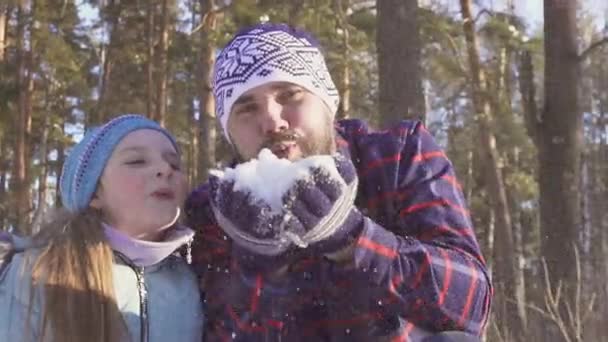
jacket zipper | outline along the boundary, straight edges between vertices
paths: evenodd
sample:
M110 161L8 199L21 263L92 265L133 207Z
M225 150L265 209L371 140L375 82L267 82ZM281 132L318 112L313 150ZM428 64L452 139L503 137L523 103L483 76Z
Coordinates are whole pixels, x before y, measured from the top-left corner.
M140 305L140 342L148 342L149 340L148 304L147 291L144 275L145 268L134 265L126 256L119 252L115 251L113 252L121 258L135 273L137 281L137 286L139 295Z
M148 314L147 295L147 289L145 284L144 273L144 267L137 267L137 272L136 270L138 288L140 300L140 342L148 342L149 338Z

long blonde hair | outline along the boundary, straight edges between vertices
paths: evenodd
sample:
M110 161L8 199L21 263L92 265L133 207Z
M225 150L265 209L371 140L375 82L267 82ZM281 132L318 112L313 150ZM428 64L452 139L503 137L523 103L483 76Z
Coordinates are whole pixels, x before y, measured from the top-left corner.
M117 306L112 275L113 265L113 253L104 235L99 214L96 210L91 208L77 214L61 212L34 237L34 245L38 247L35 254L28 253L32 264L32 290L30 294L30 312L37 288L42 287L44 296L40 326L32 328L40 331L40 340L65 341L82 341L105 342L122 340L128 335L125 323Z

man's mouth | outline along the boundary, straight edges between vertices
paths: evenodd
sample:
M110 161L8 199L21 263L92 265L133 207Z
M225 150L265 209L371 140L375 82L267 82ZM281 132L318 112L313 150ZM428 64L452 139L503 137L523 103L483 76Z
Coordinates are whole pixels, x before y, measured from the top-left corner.
M277 157L282 158L288 158L292 151L295 149L297 145L295 141L290 141L288 142L283 142L275 144L270 148L274 155L275 154Z

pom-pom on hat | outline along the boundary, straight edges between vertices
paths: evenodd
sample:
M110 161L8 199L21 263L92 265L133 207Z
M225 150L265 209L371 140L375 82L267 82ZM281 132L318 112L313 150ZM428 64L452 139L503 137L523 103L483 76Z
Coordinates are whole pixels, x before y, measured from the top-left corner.
M216 115L223 129L225 137L230 140L227 127L228 119L234 103L242 94L253 88L272 82L289 82L300 86L320 97L328 107L332 115L336 113L339 102L339 94L331 78L318 42L309 33L284 24L276 24L264 23L240 31L224 48L219 55L215 64L213 86L216 105Z
M178 146L173 136L156 122L140 115L127 114L117 117L101 126L93 128L86 132L82 140L72 148L63 166L60 182L60 193L63 206L70 212L77 212L87 208L97 187L100 178L107 162L115 148L124 137L131 132L142 129L151 129L163 133L170 140L177 151L179 151Z

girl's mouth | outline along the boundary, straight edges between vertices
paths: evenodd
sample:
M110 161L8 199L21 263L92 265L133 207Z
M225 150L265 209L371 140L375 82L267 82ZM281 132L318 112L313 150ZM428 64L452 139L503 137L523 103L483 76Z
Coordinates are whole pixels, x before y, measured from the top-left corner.
M175 198L175 194L172 190L167 188L163 188L155 191L152 193L152 196L158 199L165 200L172 200Z

